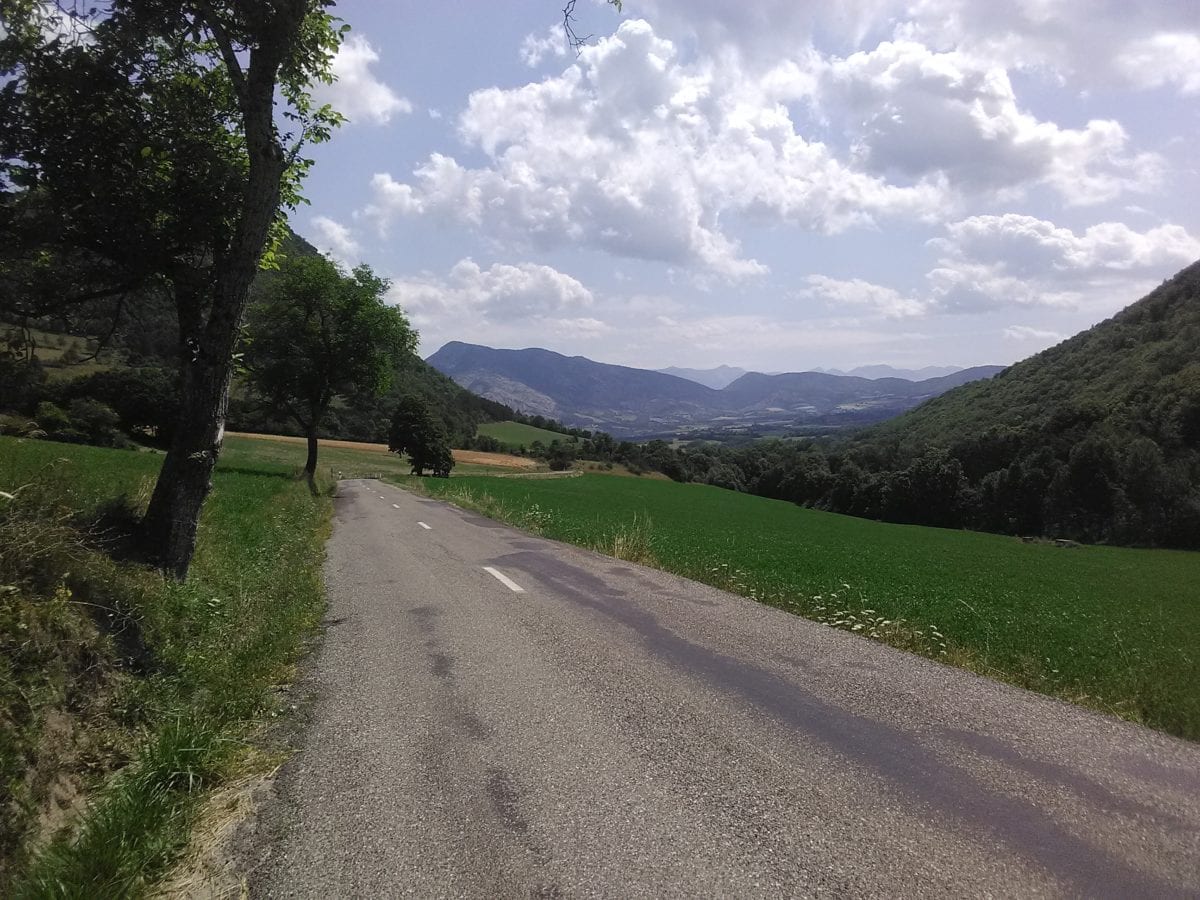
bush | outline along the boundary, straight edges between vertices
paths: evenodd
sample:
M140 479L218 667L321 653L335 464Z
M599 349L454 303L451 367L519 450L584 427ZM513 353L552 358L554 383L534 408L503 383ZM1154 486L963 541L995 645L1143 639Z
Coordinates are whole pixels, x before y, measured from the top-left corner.
M76 443L121 448L130 446L130 442L119 430L119 416L110 406L90 399L82 398L71 401L69 410L63 410L60 406L45 400L37 406L37 425L50 439L67 443Z

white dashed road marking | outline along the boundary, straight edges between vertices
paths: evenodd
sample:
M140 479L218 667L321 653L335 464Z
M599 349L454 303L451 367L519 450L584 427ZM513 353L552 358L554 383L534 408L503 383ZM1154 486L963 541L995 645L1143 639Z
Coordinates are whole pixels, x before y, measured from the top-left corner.
M431 530L431 526L423 522L419 521L416 523L422 528L426 530Z
M490 574L515 593L523 593L524 589L499 571L492 567L483 567L484 570Z

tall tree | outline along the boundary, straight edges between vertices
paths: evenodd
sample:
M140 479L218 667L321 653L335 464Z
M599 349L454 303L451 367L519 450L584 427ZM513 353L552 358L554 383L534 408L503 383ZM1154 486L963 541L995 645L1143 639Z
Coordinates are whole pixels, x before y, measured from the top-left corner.
M386 390L403 354L415 351L416 337L400 309L383 303L389 283L363 264L346 276L334 262L320 256L292 255L283 259L279 272L270 274L256 290L248 313L247 330L249 339L244 358L252 390L273 408L283 410L303 430L309 444L305 470L311 479L316 470L318 454L318 433L332 403L353 393L377 396Z
M282 233L281 208L296 204L299 184L311 161L300 155L305 144L326 139L341 117L327 107L314 107L307 90L314 80L330 80L330 64L343 32L328 11L334 0L110 0L81 16L68 1L5 0L0 23L0 198L1 225L23 234L12 269L28 273L57 251L105 276L99 289L117 297L131 285L158 284L173 295L179 323L182 376L179 416L143 525L150 548L166 572L185 578L193 552L198 519L222 443L234 351L251 283L273 235Z
M442 426L436 421L427 405L417 397L405 396L400 399L392 418L388 440L389 450L398 454L407 454L414 474L421 476L428 467L436 477L448 477L454 464L449 441Z

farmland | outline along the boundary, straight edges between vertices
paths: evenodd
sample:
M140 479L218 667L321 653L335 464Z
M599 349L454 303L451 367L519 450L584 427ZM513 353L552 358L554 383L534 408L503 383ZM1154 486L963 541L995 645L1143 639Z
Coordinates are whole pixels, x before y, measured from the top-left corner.
M512 421L505 422L485 423L478 425L477 434L493 437L508 448L529 447L536 441L548 446L555 439L561 443L574 443L577 439L571 436Z
M386 445L322 439L320 443L319 466L323 472L342 478L407 476L411 468L406 457L388 452ZM285 436L231 433L226 436L222 453L222 464L226 467L253 467L262 462L290 467L304 466L306 447L305 439ZM507 455L455 450L454 475L471 475L494 474L539 468L535 460Z
M701 485L586 475L574 479L543 481L467 477L444 481L426 479L417 487L555 538L633 558L877 640L1194 739L1200 738L1200 553L1087 546L1072 549L979 533L887 524L831 514Z

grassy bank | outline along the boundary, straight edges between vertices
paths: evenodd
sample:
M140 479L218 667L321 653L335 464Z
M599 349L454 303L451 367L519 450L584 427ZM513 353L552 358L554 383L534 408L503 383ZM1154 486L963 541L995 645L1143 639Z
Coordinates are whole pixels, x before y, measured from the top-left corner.
M906 649L1196 740L1200 735L1200 553L1098 547L1062 548L993 535L865 521L701 485L586 475L568 480L424 479L423 489L551 537L641 561Z
M328 497L312 495L293 467L251 456L221 462L203 518L191 577L185 585L172 584L133 563L120 563L123 529L148 497L162 455L0 438L0 489L14 496L0 499L0 770L6 792L0 836L0 895L18 897L123 897L141 895L182 851L200 803L213 787L259 763L248 739L277 706L276 690L319 622L324 605L320 567L330 508Z

